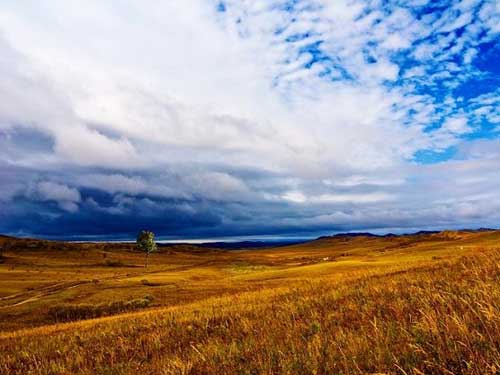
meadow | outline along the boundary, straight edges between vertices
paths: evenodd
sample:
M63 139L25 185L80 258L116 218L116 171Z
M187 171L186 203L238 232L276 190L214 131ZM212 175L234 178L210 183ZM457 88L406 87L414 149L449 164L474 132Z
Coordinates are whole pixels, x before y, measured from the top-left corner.
M130 244L76 244L0 237L3 256L0 262L0 374L417 374L500 374L500 231L449 231L401 236L336 236L284 247L230 251L185 245L162 248L150 257L150 266L144 269L144 256Z

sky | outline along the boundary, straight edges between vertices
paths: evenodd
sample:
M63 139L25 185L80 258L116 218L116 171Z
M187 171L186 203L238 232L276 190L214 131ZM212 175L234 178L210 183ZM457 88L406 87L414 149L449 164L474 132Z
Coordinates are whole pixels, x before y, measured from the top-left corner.
M140 229L150 229L163 239L245 236L310 236L348 231L407 232L424 229L500 227L500 2L493 0L410 0L406 1L314 0L200 0L178 1L21 0L0 2L0 234L54 238L133 238Z

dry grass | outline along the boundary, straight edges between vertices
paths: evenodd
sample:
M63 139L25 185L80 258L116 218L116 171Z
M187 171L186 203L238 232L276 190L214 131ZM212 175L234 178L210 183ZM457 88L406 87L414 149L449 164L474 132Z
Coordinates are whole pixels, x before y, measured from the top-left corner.
M126 301L118 301L101 304L72 304L58 305L50 307L48 314L56 323L62 322L75 321L95 318L146 308L151 304L153 297L148 295L143 298Z
M11 332L8 325L0 335L0 374L303 374L500 374L500 269L499 232L484 233L447 233L438 235L403 237L395 239L330 239L274 250L227 252L199 251L195 249L172 250L168 255L156 255L156 265L148 271L134 267L109 276L109 267L93 268L91 274L104 280L97 283L91 282L70 290L63 289L16 307L11 304L18 299L3 300L5 314L11 314L23 329ZM154 293L156 308L97 319L29 328L18 309L30 307L32 312L42 311L52 299L109 302L111 296L139 295L137 291ZM138 265L134 253L110 252L125 264ZM4 268L16 264L14 253L8 253ZM36 253L23 254L37 262ZM93 252L84 262L93 264ZM155 286L141 284L146 279Z

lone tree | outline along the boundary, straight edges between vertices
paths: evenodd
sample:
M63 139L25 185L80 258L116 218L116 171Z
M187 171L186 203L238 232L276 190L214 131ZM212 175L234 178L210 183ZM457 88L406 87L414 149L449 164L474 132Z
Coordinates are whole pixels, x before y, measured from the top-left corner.
M136 242L138 248L146 253L145 267L147 268L148 266L148 260L150 253L156 251L157 247L154 238L155 237L154 233L149 231L143 230L138 234Z

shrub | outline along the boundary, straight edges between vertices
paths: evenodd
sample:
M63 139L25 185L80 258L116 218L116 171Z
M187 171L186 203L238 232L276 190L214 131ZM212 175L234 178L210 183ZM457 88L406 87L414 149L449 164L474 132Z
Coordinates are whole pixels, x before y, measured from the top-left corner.
M62 304L51 307L48 312L48 316L55 322L64 322L95 318L112 315L124 312L136 310L148 307L152 302L154 298L150 295L146 295L144 298L140 298L127 301L116 301L105 304Z
M123 262L122 262L118 260L106 259L104 262L105 266L112 267L122 267L124 266Z
M152 282L146 279L142 279L141 282L143 285L148 286L159 286L162 284L158 283Z

